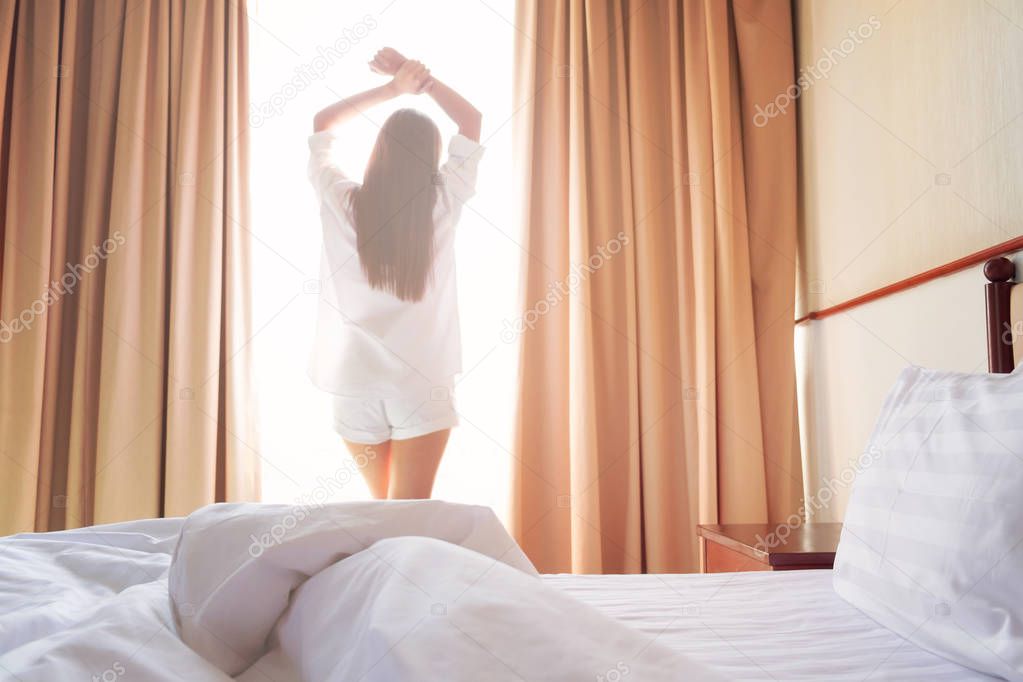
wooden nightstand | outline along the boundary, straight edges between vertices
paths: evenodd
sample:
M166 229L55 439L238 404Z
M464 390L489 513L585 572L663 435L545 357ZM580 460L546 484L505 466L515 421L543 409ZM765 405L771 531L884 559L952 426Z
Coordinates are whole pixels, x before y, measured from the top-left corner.
M781 539L776 531L781 527L777 524L715 524L698 526L698 533L704 544L704 572L711 573L746 571L764 571L832 568L842 526L842 523L809 523L797 528L788 528L787 538Z

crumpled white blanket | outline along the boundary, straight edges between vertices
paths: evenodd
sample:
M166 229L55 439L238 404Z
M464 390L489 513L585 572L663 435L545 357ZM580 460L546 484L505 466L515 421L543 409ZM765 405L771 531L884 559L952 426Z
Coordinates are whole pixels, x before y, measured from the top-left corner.
M233 677L244 682L457 680L719 680L717 674L545 584L489 509L431 501L345 503L308 508L279 505L221 504L201 509L182 522L171 565L166 561L171 541L151 534L176 520L149 521L59 533L28 535L0 540L0 678L31 680L73 679L224 680ZM33 578L19 590L18 574L44 574L54 584L49 602L41 582Z

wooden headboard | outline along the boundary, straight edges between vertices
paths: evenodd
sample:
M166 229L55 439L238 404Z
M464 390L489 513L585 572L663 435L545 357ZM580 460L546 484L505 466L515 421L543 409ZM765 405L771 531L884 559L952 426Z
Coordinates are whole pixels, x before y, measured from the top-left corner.
M1006 257L996 257L985 262L984 273L989 283L985 288L989 371L993 373L1011 373L1015 367L1013 340L1016 330L1012 316L1011 300L1013 287L1018 283L1014 281L1015 267L1013 261Z

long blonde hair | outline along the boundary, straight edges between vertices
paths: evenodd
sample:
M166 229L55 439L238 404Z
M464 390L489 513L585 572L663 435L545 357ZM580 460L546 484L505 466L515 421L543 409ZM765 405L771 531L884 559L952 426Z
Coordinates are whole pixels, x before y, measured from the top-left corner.
M434 227L433 212L438 194L438 167L441 147L439 130L430 118L417 110L405 108L394 112L381 127L366 169L363 184L350 194L350 206L357 236L357 246L362 269L373 288L387 291L406 301L421 301L432 278L434 255Z

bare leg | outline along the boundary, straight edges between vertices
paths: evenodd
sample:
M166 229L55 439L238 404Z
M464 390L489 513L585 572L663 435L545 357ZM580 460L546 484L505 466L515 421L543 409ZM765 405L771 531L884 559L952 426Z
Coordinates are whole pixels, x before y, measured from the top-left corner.
M369 445L344 440L346 446L352 455L374 498L379 499L386 499L388 494L391 440L376 444Z
M450 433L450 429L446 429L415 438L391 441L391 467L389 480L388 495L389 499L425 499L430 497L436 473Z

